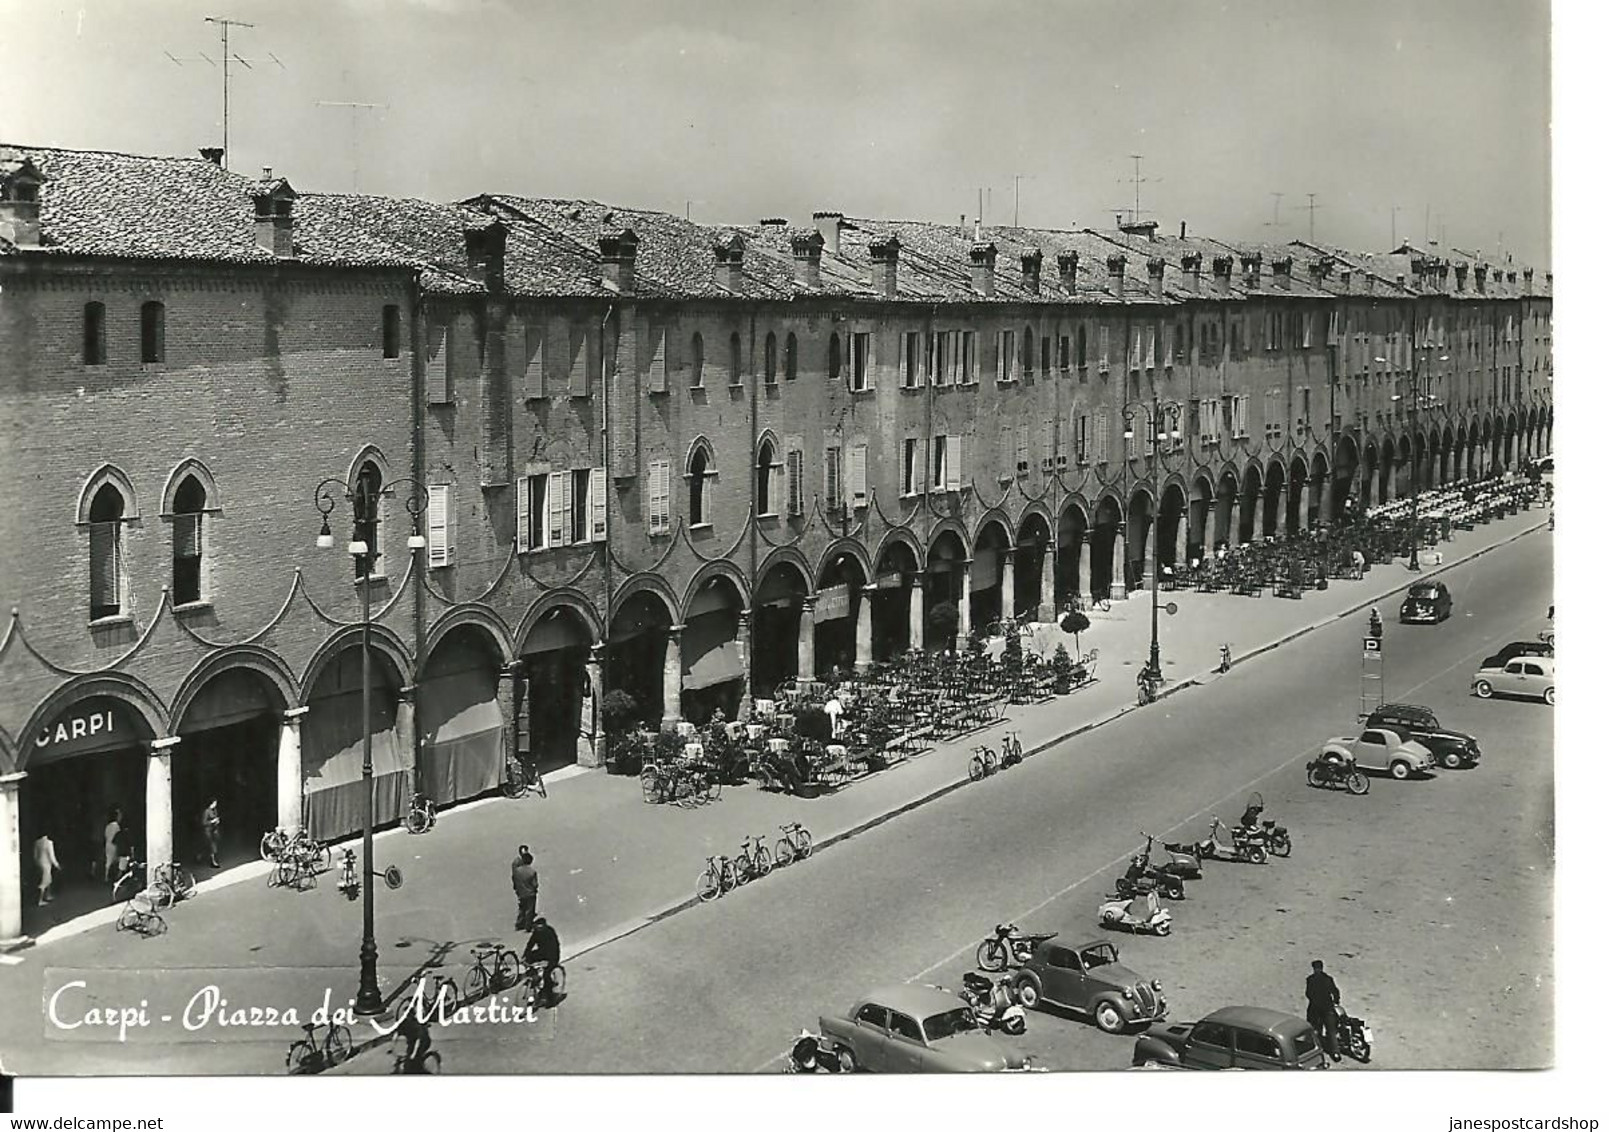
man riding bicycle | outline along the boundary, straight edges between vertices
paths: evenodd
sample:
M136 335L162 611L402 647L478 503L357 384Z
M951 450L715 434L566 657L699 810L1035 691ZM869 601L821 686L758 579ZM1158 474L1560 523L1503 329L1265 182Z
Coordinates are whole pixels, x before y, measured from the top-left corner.
M553 994L553 970L560 964L560 942L556 932L544 917L537 916L523 954L523 959L528 969L540 979L539 985L533 987L536 1005L548 1004Z
M418 1015L418 1010L410 1008L404 1011L395 1033L405 1038L407 1044L402 1061L402 1073L407 1074L422 1074L426 1072L424 1061L432 1045L429 1027Z

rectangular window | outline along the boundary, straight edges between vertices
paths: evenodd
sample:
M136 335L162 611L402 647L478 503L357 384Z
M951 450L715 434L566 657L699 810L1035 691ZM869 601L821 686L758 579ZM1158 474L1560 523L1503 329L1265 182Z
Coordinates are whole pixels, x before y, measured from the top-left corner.
M1110 342L1109 327L1101 326L1098 331L1098 372L1105 374L1109 372L1110 366Z
M120 521L93 522L90 526L91 565L91 620L120 615L121 564Z
M202 539L202 513L180 513L173 516L173 601L180 606L201 601Z
M550 516L549 483L550 477L546 472L516 477L516 544L518 552L525 553L546 548L548 543Z
M826 447L824 453L824 491L826 508L830 512L841 511L843 506L842 485L842 451L841 446L834 444Z
M670 533L670 463L664 459L649 463L649 491L648 506L649 532L652 537Z
M455 552L453 533L454 516L451 486L434 484L428 486L427 528L428 564L430 568L442 568L453 565Z
M950 490L950 469L949 436L945 434L936 434L933 439L932 482L936 491Z
M1087 414L1081 414L1076 417L1074 443L1077 462L1081 465L1089 464L1089 418Z
M1059 338L1058 353L1058 367L1064 374L1070 371L1071 353L1071 337L1062 334Z
M591 396L591 374L592 352L589 347L590 335L588 328L583 327L568 334L569 358L569 397L574 398L586 398Z
M1026 475L1029 469L1029 426L1025 424L1018 424L1016 431L1016 474L1020 477Z
M649 342L650 356L648 370L648 390L652 393L668 393L668 374L669 368L667 354L668 333L663 325L649 329Z
M1050 337L1046 335L1041 337L1041 346L1040 369L1042 375L1049 376L1051 369L1051 354L1052 346Z
M106 364L105 322L105 306L98 302L91 302L84 306L84 325L83 364L89 366L98 366Z
M919 437L906 437L903 442L901 482L901 494L908 496L916 494L919 490L918 486L922 463L920 447L921 442Z
M152 301L143 304L141 310L141 361L145 364L158 364L165 361L165 308L161 302Z
M916 332L907 332L902 337L902 352L901 361L902 383L905 388L918 388L921 384L921 356L920 345L921 335Z
M448 376L447 360L450 351L452 335L449 327L444 324L426 325L426 360L425 369L426 401L431 404L450 404L452 399Z
M797 447L791 447L786 454L787 500L787 513L791 516L803 515L803 450Z
M388 304L383 307L382 316L382 343L383 357L390 359L400 357L401 338L400 307L394 304Z
M869 500L867 458L868 445L860 444L852 447L849 454L849 487L852 506L858 509L866 506Z
M997 331L996 350L996 379L998 383L1011 382L1015 377L1016 362L1015 353L1015 338L1013 330Z
M850 389L857 393L871 389L871 335L866 332L857 332L850 335L851 355Z
M593 481L592 469L574 469L569 472L570 482L568 494L570 506L568 542L574 545L592 541L592 512L595 504L592 493Z
M978 352L976 346L976 335L974 331L963 331L958 333L960 341L957 360L961 383L976 384L978 380L979 370Z
M1108 414L1105 409L1099 409L1095 412L1093 426L1094 430L1092 455L1095 463L1106 463L1109 455L1108 449L1110 428Z
M948 385L952 378L948 356L948 344L949 336L947 332L935 332L928 335L928 372L931 385Z

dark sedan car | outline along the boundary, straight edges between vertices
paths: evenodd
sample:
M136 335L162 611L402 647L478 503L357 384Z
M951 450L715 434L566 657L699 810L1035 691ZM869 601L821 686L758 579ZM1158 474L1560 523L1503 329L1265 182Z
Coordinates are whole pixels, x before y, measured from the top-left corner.
M1136 1066L1155 1065L1191 1069L1327 1069L1329 1064L1313 1028L1305 1020L1282 1012L1257 1007L1238 1006L1222 1008L1195 1023L1154 1025L1136 1039L1132 1062Z
M1480 668L1502 668L1512 659L1529 656L1539 656L1552 657L1555 650L1550 636L1545 638L1531 641L1516 641L1503 646L1497 653L1487 657L1481 663Z
M1478 741L1473 735L1443 726L1430 708L1418 705L1389 703L1381 705L1365 718L1365 727L1392 729L1429 749L1439 765L1449 770L1475 766L1481 757Z
M1404 624L1417 623L1437 623L1451 616L1453 602L1447 586L1438 580L1414 583L1409 589L1400 609L1400 622Z

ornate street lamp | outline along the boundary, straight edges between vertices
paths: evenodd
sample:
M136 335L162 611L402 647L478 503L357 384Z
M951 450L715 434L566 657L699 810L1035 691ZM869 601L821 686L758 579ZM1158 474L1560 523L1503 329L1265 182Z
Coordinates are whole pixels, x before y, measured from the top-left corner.
M1160 506L1159 468L1163 443L1169 441L1178 442L1182 436L1179 426L1181 407L1176 404L1167 405L1165 412L1171 423L1171 428L1162 426L1163 409L1154 390L1148 426L1152 447L1150 463L1152 502L1157 511L1151 517L1150 544L1151 564L1151 632L1148 662L1144 671L1154 680L1160 682L1162 678L1158 626L1160 575ZM1126 405L1122 411L1125 424L1125 443L1133 437L1133 423L1137 415L1133 406Z
M404 503L413 523L407 544L411 553L427 546L417 521L428 500L428 489L408 477L375 487L360 474L355 488L341 479L327 478L315 489L315 505L323 520L315 544L322 550L336 546L329 520L339 498L344 498L353 510L353 528L348 550L358 569L362 599L361 639L363 754L363 842L362 867L363 933L360 949L360 983L353 1009L358 1016L381 1015L385 1009L377 978L378 950L374 935L373 842L374 812L372 738L370 710L371 572L378 550L365 539L366 532L377 531L379 498L401 483L411 488Z

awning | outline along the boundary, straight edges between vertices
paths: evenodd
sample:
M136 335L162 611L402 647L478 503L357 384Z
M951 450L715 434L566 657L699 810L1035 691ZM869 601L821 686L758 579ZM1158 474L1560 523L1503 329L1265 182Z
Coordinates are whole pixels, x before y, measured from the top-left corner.
M320 840L339 839L362 829L363 729L361 721L361 693L355 692L316 699L303 724L303 763L306 821L310 834ZM399 820L405 808L409 769L407 755L394 730L394 708L383 695L376 695L371 703L374 816L377 825Z
M462 672L421 682L417 694L422 740L419 758L419 785L439 806L477 796L498 786L502 772L503 715L496 697L496 682L489 683L484 672Z
M697 691L722 683L742 679L744 673L739 646L736 641L729 641L709 649L684 668L683 691Z

